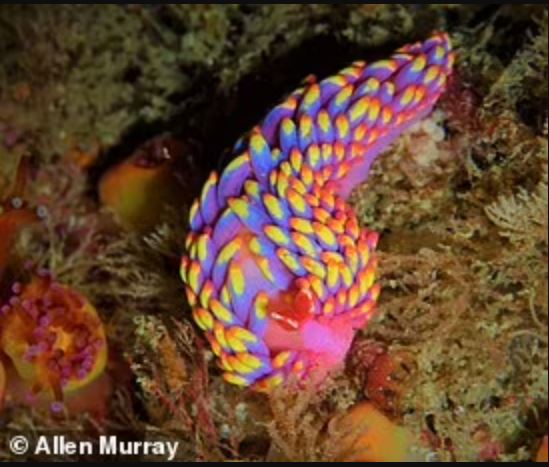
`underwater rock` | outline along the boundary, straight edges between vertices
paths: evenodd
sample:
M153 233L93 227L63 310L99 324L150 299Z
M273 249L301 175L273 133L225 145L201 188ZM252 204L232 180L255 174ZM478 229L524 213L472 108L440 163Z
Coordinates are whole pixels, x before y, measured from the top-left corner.
M195 321L204 330L228 382L261 390L267 390L283 382L288 375L319 380L343 362L356 331L364 326L372 315L381 288L374 282L378 263L374 253L379 234L359 227L356 216L346 199L355 186L365 180L375 157L406 129L428 114L443 91L454 60L448 36L440 32L424 42L404 46L388 59L372 63L356 62L336 75L317 82L312 78L268 114L261 124L234 147L235 158L220 175L212 173L191 209L187 251L181 262L181 274Z
M63 158L69 163L72 163L83 169L88 169L96 163L102 149L98 140L95 140L88 144L78 143L70 144L70 149L65 153Z

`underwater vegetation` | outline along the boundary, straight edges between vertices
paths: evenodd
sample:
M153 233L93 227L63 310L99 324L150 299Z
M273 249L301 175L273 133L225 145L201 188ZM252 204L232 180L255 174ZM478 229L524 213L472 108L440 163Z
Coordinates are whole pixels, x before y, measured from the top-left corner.
M548 345L547 132L548 8L531 5L233 5L4 5L0 9L0 303L7 307L0 317L0 460L15 460L4 434L52 432L70 433L75 439L94 440L99 434L120 433L134 440L180 440L177 460L327 461L345 459L384 460L392 451L407 460L476 461L542 460L547 443ZM415 122L372 163L367 180L342 197L356 219L350 230L379 232L375 285L382 290L366 327L353 331L339 364L319 381L284 373L285 384L263 393L227 384L211 344L195 321L179 273L195 199L204 185L220 187L207 178L212 171L223 174L239 151L232 145L302 82L305 89L315 88L310 73L322 80L358 59L372 65L404 44L427 41L434 31L447 31L456 55L452 76L432 112ZM299 309L297 326L308 320L318 281L305 293L280 298L274 310L285 333L293 325L291 312ZM243 138L244 148L260 152L266 147ZM277 132L263 137L270 151ZM40 312L35 318L24 309L31 303ZM63 350L64 360L51 360L56 350ZM50 296L48 303L38 300L39 293ZM68 454L54 460L76 460Z

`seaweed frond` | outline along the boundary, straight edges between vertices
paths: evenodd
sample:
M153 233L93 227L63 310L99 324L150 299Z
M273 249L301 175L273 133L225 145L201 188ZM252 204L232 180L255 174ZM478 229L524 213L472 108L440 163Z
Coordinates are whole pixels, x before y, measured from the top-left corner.
M513 243L530 244L535 241L542 241L546 246L548 242L548 169L547 162L544 163L542 178L536 187L532 192L521 187L517 192L507 196L500 196L497 201L485 207L486 215L500 230L500 235L507 238ZM545 161L547 161L547 140L545 142Z

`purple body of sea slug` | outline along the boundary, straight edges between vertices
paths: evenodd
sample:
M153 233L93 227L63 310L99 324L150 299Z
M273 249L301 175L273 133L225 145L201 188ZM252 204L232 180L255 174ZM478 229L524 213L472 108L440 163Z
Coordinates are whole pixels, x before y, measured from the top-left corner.
M277 106L235 148L235 157L220 175L212 173L190 212L190 232L186 241L187 255L182 258L181 274L196 323L205 333L228 382L267 391L290 376L318 381L343 361L357 329L362 328L373 313L380 289L375 280L377 263L374 250L379 235L359 227L355 213L345 200L356 185L365 180L374 158L408 127L428 114L443 91L452 69L454 57L447 34L437 33L424 42L404 46L388 59L369 64L359 62L320 82L310 81Z

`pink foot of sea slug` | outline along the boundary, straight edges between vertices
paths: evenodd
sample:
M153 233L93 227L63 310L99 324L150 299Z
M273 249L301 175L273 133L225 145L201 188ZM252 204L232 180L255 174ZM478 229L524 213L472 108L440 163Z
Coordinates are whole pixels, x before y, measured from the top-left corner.
M448 36L440 32L424 42L404 46L388 59L369 64L359 61L320 82L311 80L276 107L234 149L235 158L220 174L212 173L190 211L190 229L180 270L195 322L204 332L229 383L268 391L291 376L318 381L343 362L357 330L363 327L374 311L380 288L375 281L377 265L375 249L379 234L360 227L353 209L345 201L355 186L364 181L376 156L407 128L430 113L445 87L454 59Z

